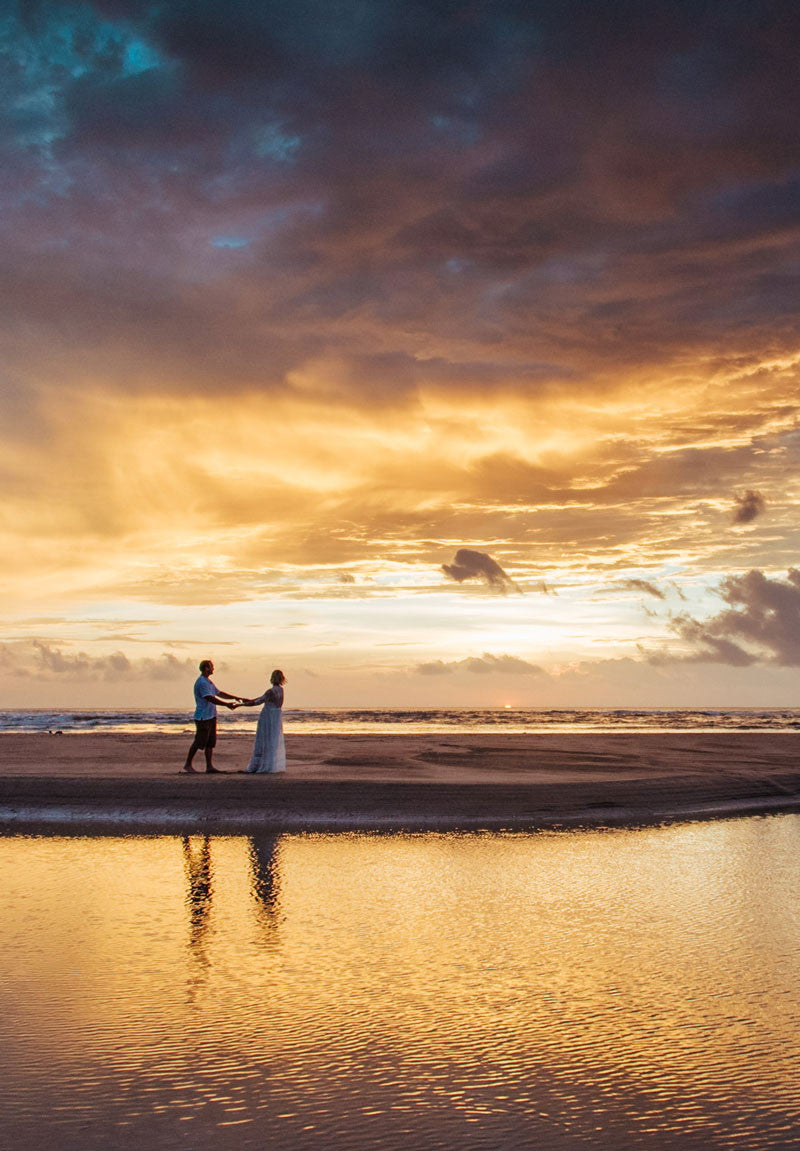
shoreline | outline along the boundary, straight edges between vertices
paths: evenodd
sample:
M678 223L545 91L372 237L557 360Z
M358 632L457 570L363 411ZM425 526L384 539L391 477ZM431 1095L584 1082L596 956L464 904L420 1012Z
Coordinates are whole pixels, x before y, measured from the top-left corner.
M4 832L204 833L237 834L262 830L294 832L544 830L561 828L635 826L800 810L800 743L794 733L706 733L497 734L288 735L288 772L279 776L245 776L236 772L249 758L251 735L225 734L214 756L224 775L181 774L187 738L175 735L86 735L6 734L0 742L0 830Z

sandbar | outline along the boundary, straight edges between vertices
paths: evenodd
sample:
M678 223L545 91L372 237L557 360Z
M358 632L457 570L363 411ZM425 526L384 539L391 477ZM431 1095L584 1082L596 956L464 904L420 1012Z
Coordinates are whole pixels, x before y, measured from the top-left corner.
M334 831L523 830L644 824L800 810L800 739L796 733L583 733L482 734L458 732L443 734L287 734L288 769L285 775L249 776L240 773L250 757L251 736L223 733L214 759L223 775L181 774L187 738L176 734L3 734L0 738L0 827L4 831L244 832L258 828L302 832Z

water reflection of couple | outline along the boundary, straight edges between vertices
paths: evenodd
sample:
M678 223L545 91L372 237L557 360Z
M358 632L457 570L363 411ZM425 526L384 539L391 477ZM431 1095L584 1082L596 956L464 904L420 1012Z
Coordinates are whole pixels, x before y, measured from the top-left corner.
M213 750L216 745L217 704L234 711L237 707L263 705L258 721L252 756L247 767L241 773L258 774L284 772L286 767L285 745L282 725L283 685L286 681L283 672L276 668L269 677L271 685L260 697L248 698L232 695L217 688L210 678L214 671L214 663L204 659L199 665L200 675L194 684L196 733L182 771L190 773L197 773L191 762L199 749L204 752L207 773L221 773L212 763Z
M201 967L209 967L209 958L206 949L214 891L211 852L211 837L205 836L183 836L182 841L185 872L188 886L186 900L189 917L189 948ZM280 919L280 834L263 834L249 837L248 854L251 872L250 890L256 902L265 943L270 944L277 942L275 935Z

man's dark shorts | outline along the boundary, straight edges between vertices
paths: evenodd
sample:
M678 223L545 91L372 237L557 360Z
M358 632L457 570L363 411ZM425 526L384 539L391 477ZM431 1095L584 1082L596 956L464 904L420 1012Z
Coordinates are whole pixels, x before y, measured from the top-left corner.
M207 748L214 748L216 745L216 730L217 722L216 718L205 720L195 720L196 731L195 742L196 747L200 750L204 750Z

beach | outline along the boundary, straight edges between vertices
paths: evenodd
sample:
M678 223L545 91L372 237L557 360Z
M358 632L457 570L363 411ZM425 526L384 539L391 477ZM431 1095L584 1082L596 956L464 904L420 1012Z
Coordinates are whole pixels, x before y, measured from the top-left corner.
M363 735L349 733L287 736L288 772L282 776L249 776L239 773L249 759L252 737L230 733L221 740L214 760L222 775L181 774L187 740L177 735L89 734L75 735L7 734L0 738L0 826L7 830L243 831L253 828L298 831L536 829L606 825L610 826L800 810L800 773L798 736L790 733L644 733L421 734Z

